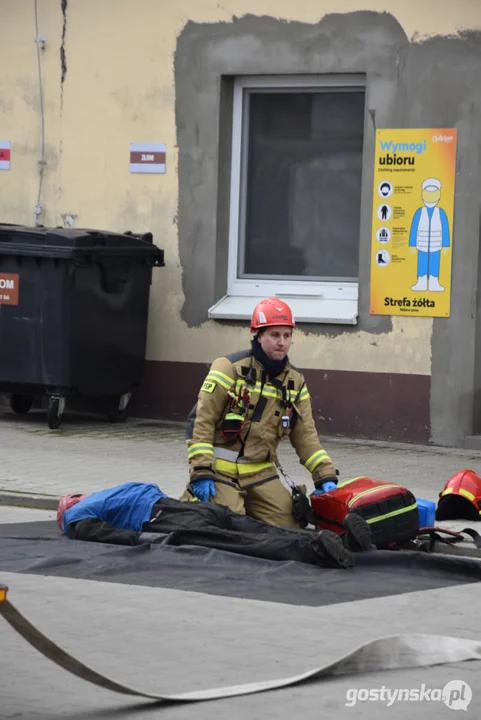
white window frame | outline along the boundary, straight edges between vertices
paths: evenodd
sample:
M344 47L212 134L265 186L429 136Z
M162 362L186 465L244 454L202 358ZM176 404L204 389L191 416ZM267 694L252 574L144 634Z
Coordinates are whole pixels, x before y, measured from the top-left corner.
M244 120L246 116L245 93L251 90L276 90L284 88L293 92L306 89L311 91L336 90L340 91L366 89L364 76L357 75L302 76L242 76L234 81L232 135L230 202L228 253L227 295L209 310L209 318L247 318L255 300L270 296L282 297L291 303L299 321L303 318L305 322L335 322L353 324L357 322L358 281L330 280L323 281L267 279L250 277L238 278L238 266L239 248L242 242L240 225L243 203L246 199L246 189L243 185L242 170L245 164L242 154L247 151L247 143L243 143L244 133Z

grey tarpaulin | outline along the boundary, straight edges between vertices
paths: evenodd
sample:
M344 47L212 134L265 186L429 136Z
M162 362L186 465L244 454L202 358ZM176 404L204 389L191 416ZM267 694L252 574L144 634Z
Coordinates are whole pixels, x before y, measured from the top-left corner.
M356 554L356 564L352 570L325 569L299 562L266 560L198 546L146 545L127 547L71 540L61 535L56 522L0 524L0 567L6 572L76 578L152 587L161 587L216 595L315 607L359 600L480 582L481 578L481 560L416 552L400 552L382 551Z
M140 697L166 703L187 703L227 698L279 689L309 681L316 681L334 676L436 665L481 659L481 642L466 639L426 634L402 634L377 639L361 646L332 663L285 678L203 690L191 691L174 695L149 693L120 684L98 673L65 652L37 629L9 602L0 602L0 615L26 640L38 651L64 669L86 681L108 690L125 695Z

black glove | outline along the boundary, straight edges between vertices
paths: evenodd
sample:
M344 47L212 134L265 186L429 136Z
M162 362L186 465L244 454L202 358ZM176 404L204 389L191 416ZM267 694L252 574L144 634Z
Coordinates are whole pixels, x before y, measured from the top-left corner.
M303 529L309 524L316 525L316 517L311 507L309 499L305 493L298 487L292 489L292 513L294 518Z

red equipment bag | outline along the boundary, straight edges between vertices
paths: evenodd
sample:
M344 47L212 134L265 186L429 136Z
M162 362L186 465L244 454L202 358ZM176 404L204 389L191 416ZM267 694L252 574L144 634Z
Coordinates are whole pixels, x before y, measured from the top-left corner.
M318 529L327 529L339 533L345 532L343 522L348 512L355 512L362 516L370 526L373 544L380 549L393 548L415 537L420 527L419 515L416 498L409 490L393 483L385 482L366 477L360 477L340 482L336 489L322 494L310 496L311 506L317 518Z

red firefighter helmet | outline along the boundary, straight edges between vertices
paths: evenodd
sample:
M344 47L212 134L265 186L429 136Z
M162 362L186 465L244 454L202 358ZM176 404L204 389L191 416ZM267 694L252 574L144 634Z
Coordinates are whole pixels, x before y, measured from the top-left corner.
M57 523L60 529L63 530L62 525L63 516L65 512L79 502L79 501L84 498L88 495L77 494L69 494L64 496L60 499L57 511Z
M276 298L267 298L258 303L254 309L251 321L251 333L255 333L262 328L274 326L284 326L295 327L295 321L290 307L283 301Z
M472 470L468 469L464 469L453 475L447 482L442 492L440 493L436 515L436 520L462 519L460 518L476 521L480 520L481 506L481 478Z

